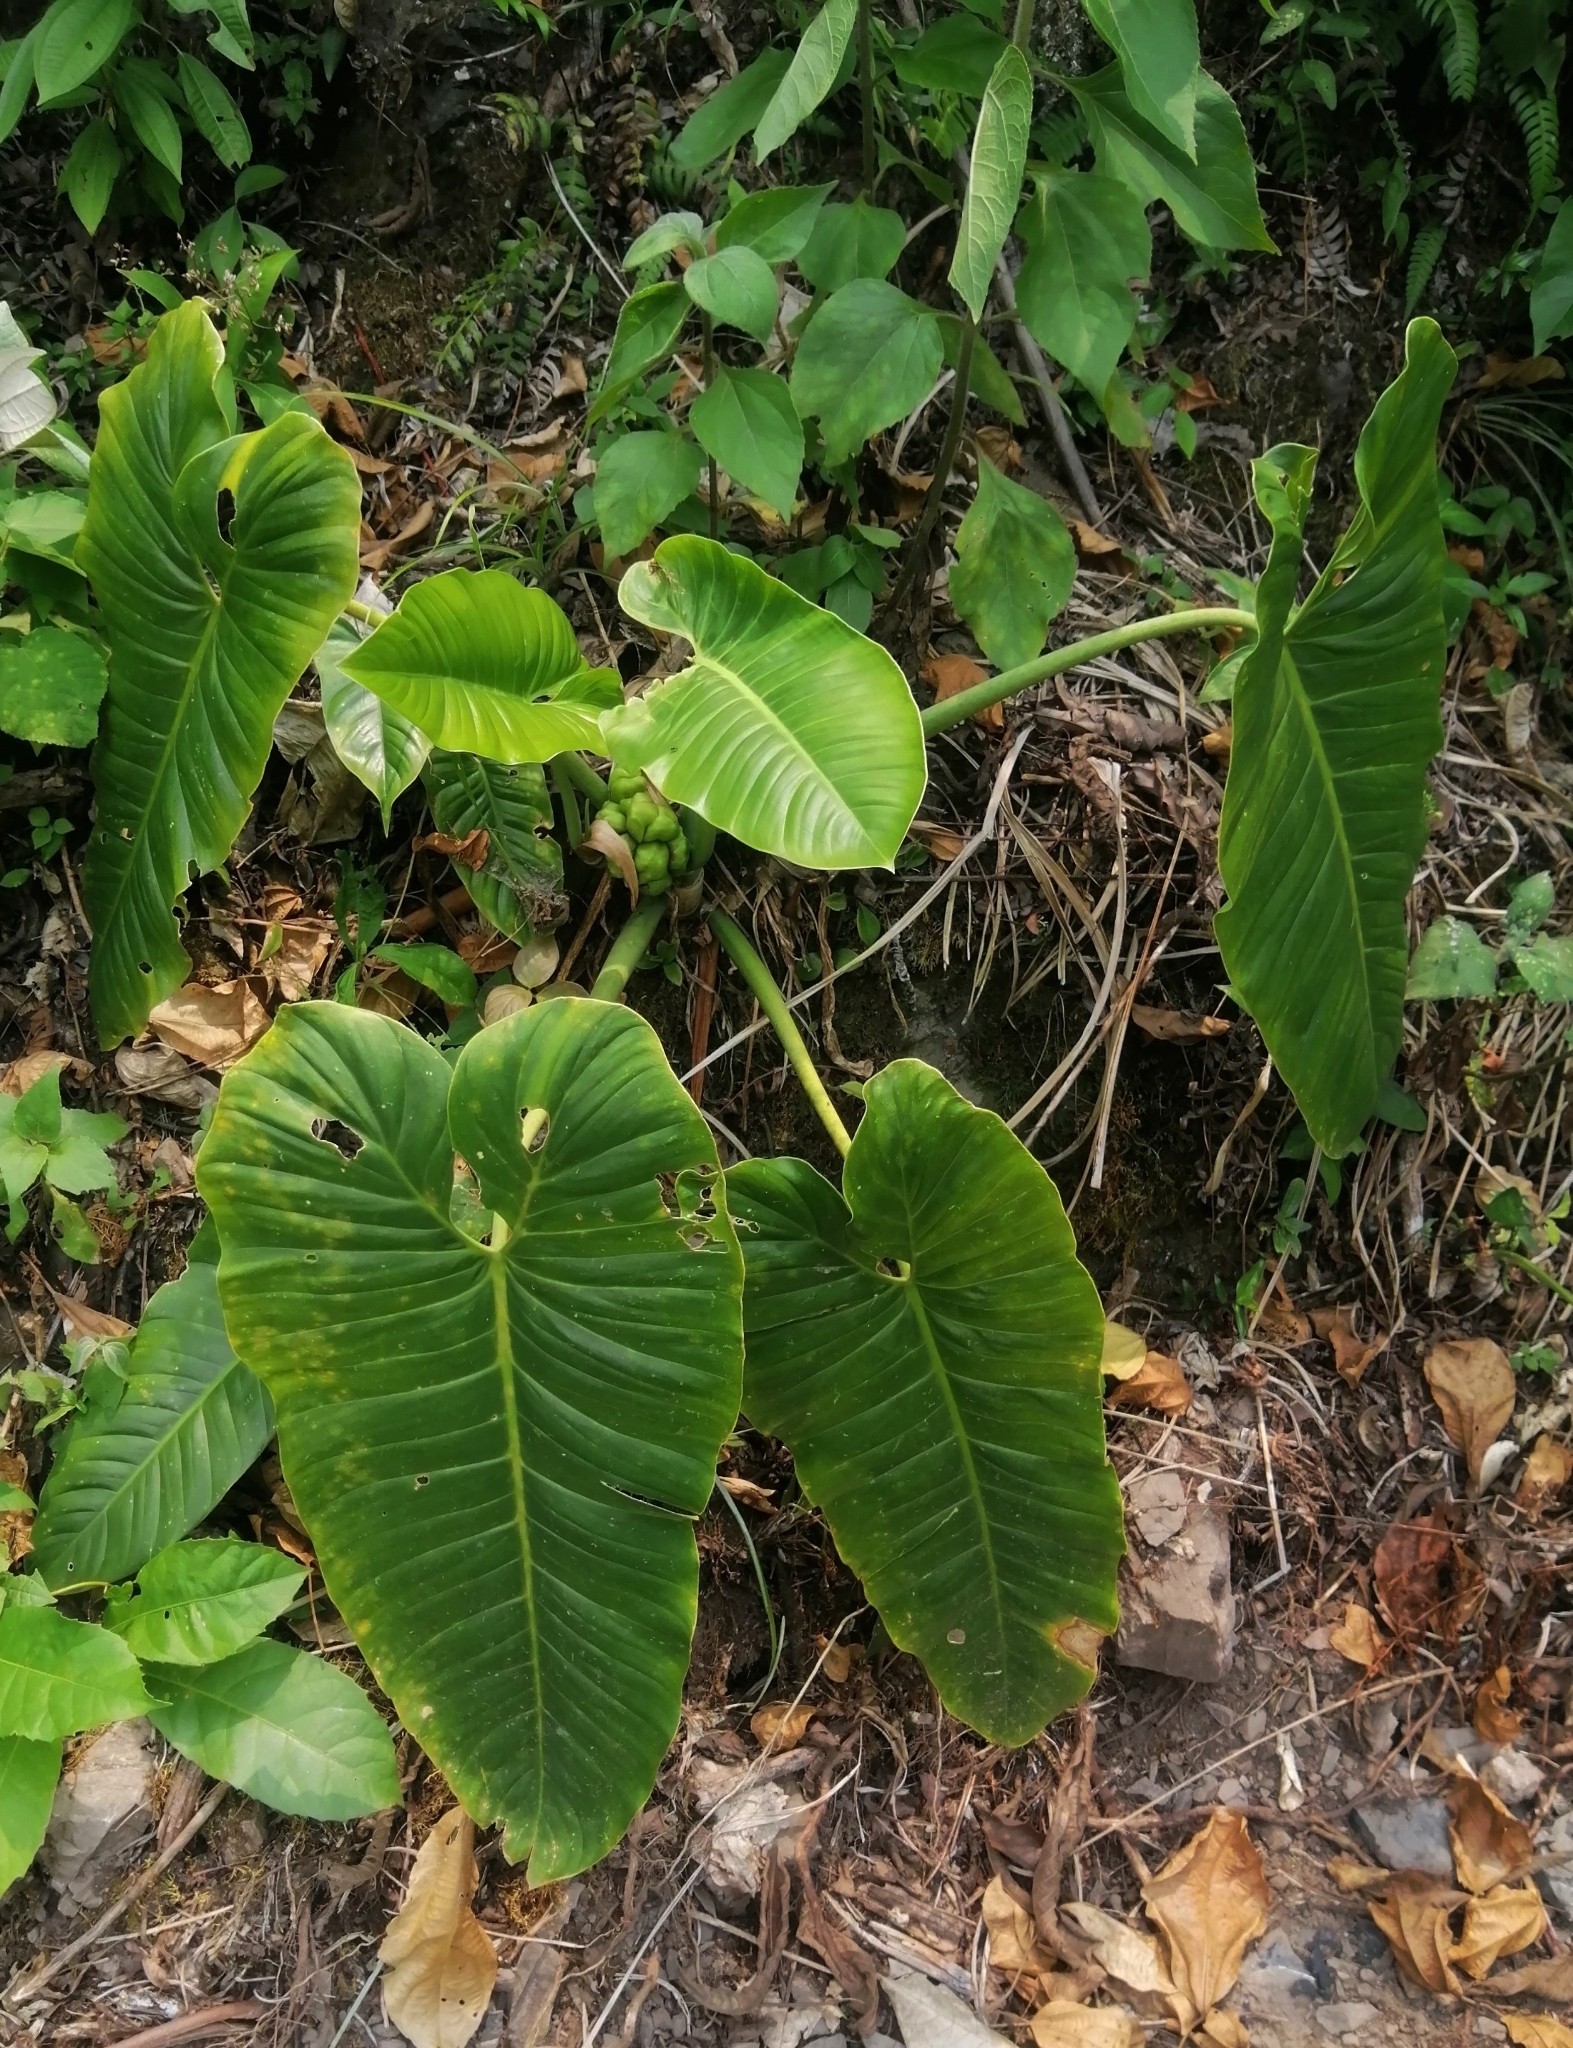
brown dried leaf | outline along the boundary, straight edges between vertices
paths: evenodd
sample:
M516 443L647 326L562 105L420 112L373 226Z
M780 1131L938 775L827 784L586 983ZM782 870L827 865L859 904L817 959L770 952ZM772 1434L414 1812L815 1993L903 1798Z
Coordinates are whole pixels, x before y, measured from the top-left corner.
M989 1959L992 1966L1010 1977L1029 1980L1019 1987L1026 1996L1032 1995L1037 1976L1055 1971L1057 1959L1039 1944L1031 1914L1016 1902L997 1875L988 1882L981 1903L981 1915L989 1937Z
M333 930L319 920L276 926L279 936L275 949L259 964L272 989L281 1000L289 1002L303 1001L310 996L315 977L336 942Z
M718 1483L737 1501L742 1505L763 1513L775 1513L778 1504L772 1491L740 1475L721 1474Z
M1373 1555L1373 1577L1381 1610L1399 1638L1415 1639L1440 1624L1448 1596L1443 1579L1454 1563L1454 1537L1438 1516L1428 1515L1390 1526Z
M760 1743L783 1751L796 1746L812 1721L816 1710L806 1703L775 1702L765 1705L751 1717L750 1728Z
M1529 1830L1478 1780L1460 1775L1449 1784L1447 1798L1450 1812L1449 1835L1458 1880L1472 1893L1484 1894L1525 1873L1533 1860L1533 1839Z
M1517 1889L1500 1885L1483 1896L1469 1899L1465 1906L1461 1938L1452 1951L1452 1960L1474 1981L1482 1980L1501 1957L1518 1953L1538 1940L1548 1924L1544 1904L1532 1881Z
M416 837L412 842L414 851L434 851L447 857L455 863L472 871L484 869L489 854L490 836L487 828L478 826L462 836L436 831Z
M979 427L973 435L974 446L995 466L1010 477L1019 474L1024 466L1023 450L1008 427L996 423Z
M1548 1434L1540 1434L1529 1452L1516 1494L1517 1504L1536 1519L1544 1513L1573 1476L1573 1450Z
M1484 1455L1512 1414L1516 1390L1512 1367L1503 1349L1489 1338L1445 1340L1434 1345L1425 1357L1423 1369L1451 1441L1464 1455L1471 1492L1478 1492Z
M70 1338L85 1337L104 1339L129 1337L135 1327L106 1312L94 1309L86 1303L49 1287L49 1291L65 1323L67 1334Z
M1228 1019L1211 1015L1196 1015L1171 1009L1134 1003L1130 1011L1130 1021L1149 1037L1166 1042L1191 1042L1219 1037L1227 1033L1231 1027Z
M1573 1952L1534 1961L1515 1970L1501 1973L1492 1980L1492 1993L1506 1996L1537 1995L1555 2001L1573 2001Z
M0 1509L0 1571L17 1563L32 1551L31 1525L36 1508ZM0 1448L0 1482L17 1488L24 1493L28 1493L28 1470L25 1458L18 1452Z
M1352 1663L1368 1669L1375 1664L1388 1647L1377 1628L1373 1615L1361 1604L1350 1600L1346 1605L1343 1619L1328 1631L1328 1645Z
M1192 413L1213 407L1224 402L1205 373L1192 373L1188 388L1179 392L1174 400L1177 411Z
M1521 1731L1524 1716L1508 1710L1507 1703L1512 1691L1512 1675L1508 1666L1502 1665L1482 1683L1476 1695L1471 1718L1475 1732L1483 1741L1504 1745L1513 1742Z
M0 1091L18 1098L49 1072L72 1072L78 1080L90 1079L93 1070L86 1062L62 1052L42 1050L23 1055L0 1071Z
M933 690L935 702L943 702L988 679L989 670L969 657L959 654L934 654L924 662L920 672L922 680ZM1003 730L1005 713L1000 705L994 705L975 715L974 722L990 730Z
M1452 1966L1451 1914L1462 1901L1462 1894L1417 1873L1398 1873L1383 1897L1370 1900L1370 1915L1389 1943L1400 1974L1433 1993L1456 1995L1461 1987Z
M1491 351L1486 357L1484 369L1475 386L1477 392L1498 388L1519 388L1530 387L1546 381L1559 381L1566 375L1563 366L1555 357L1540 355L1528 359L1516 360Z
M588 851L596 853L615 867L629 891L633 906L637 907L639 896L639 883L632 854L624 838L605 819L596 819L591 824L577 850L582 855Z
M1389 1343L1389 1334L1381 1331L1369 1344L1358 1335L1353 1305L1345 1303L1334 1307L1317 1307L1310 1311L1311 1326L1316 1336L1328 1342L1333 1352L1335 1368L1349 1386L1357 1386L1371 1363Z
M148 1023L162 1042L200 1065L215 1068L224 1067L238 1058L268 1030L270 1019L249 979L242 978L212 986L190 982L151 1010Z
M1176 2012L1184 2032L1208 2016L1236 1981L1246 1948L1266 1929L1270 1896L1260 1857L1242 1814L1221 1808L1142 1890L1148 1917L1161 1929L1166 1944L1169 1974L1186 2008Z
M388 2017L414 2048L464 2048L481 2024L497 1977L498 1961L489 1936L476 1918L471 1903L477 1882L473 1823L456 1807L438 1821L417 1853L403 1904L391 1922L377 1953L385 1967L384 2000Z
M1550 2015L1503 2013L1500 2018L1511 2040L1519 2048L1573 2048L1573 2031L1560 2020Z
M1087 1902L1065 1901L1059 1906L1060 1915L1093 1946L1093 1957L1097 1964L1131 1996L1139 2012L1150 2018L1176 2016L1183 2002L1168 1972L1158 1943L1150 1936L1130 1928L1103 1909Z
M198 1072L172 1048L158 1043L117 1048L114 1065L120 1085L129 1093L146 1095L184 1109L198 1111L217 1097L216 1085Z
M1115 566L1109 558L1118 557L1124 560L1124 551L1121 543L1084 521L1072 517L1068 523L1078 555L1084 560L1101 561L1104 567Z
M948 862L955 859L962 851L967 842L965 836L951 827L923 819L915 819L909 828L909 836L939 861Z
M1162 1415L1181 1415L1189 1409L1192 1399L1192 1390L1178 1361L1164 1354L1149 1350L1135 1374L1119 1381L1105 1397L1111 1407L1141 1407Z
M1092 2007L1055 1998L1032 2015L1029 2025L1036 2048L1141 2048L1143 2033L1138 2019L1122 2006Z
M1378 1866L1367 1865L1352 1857L1338 1856L1328 1860L1325 1869L1339 1889L1347 1894L1358 1894L1385 1886L1392 1876L1391 1872Z
M1200 2030L1201 2038L1216 2044L1216 2048L1248 2048L1249 2033L1239 2016L1230 2010L1219 2007L1206 2017Z

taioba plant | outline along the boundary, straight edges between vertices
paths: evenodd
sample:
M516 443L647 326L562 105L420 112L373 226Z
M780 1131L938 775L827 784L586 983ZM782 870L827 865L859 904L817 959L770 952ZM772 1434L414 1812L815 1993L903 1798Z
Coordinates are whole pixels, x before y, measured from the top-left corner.
M273 715L342 610L374 630L323 661L331 725L386 804L436 748L456 788L472 770L553 778L577 835L577 790L594 795L637 904L590 997L548 1002L477 1032L451 1062L410 1028L342 1003L296 1005L226 1078L197 1172L222 1245L217 1287L229 1340L276 1406L282 1461L334 1597L384 1689L478 1820L500 1819L535 1882L576 1870L608 1848L645 1796L676 1721L698 1582L693 1527L737 1411L780 1435L897 1644L921 1657L947 1705L996 1740L1022 1741L1091 1683L1098 1640L1113 1626L1120 1504L1101 1441L1099 1308L1052 1183L1008 1129L919 1062L899 1060L867 1084L861 1124L848 1136L763 961L718 908L709 921L775 1026L844 1163L840 1190L799 1160L750 1161L722 1175L712 1139L646 1024L615 1001L663 915L672 866L636 857L679 822L688 884L716 830L808 868L891 864L924 789L923 739L1049 675L1148 637L1203 628L1250 636L1234 677L1235 736L1221 835L1224 963L1326 1151L1347 1150L1371 1111L1400 1040L1406 892L1420 845L1444 651L1435 435L1454 359L1432 323L1411 328L1405 370L1378 403L1356 453L1360 511L1306 600L1294 596L1314 455L1280 447L1257 464L1257 493L1275 540L1252 610L1195 610L1139 620L1014 668L921 714L888 654L745 559L701 538L672 538L622 579L625 612L692 645L690 665L625 701L616 676L587 666L561 610L499 571L448 571L412 588L388 617L351 603L356 507L350 464L313 422L294 417L234 439L213 391L222 351L200 307L184 306L160 324L144 365L107 397L79 557L96 585L111 655L87 885L95 927L92 999L105 1038L133 1030L186 966L172 912L190 872L221 861L260 773ZM584 755L612 760L620 804Z

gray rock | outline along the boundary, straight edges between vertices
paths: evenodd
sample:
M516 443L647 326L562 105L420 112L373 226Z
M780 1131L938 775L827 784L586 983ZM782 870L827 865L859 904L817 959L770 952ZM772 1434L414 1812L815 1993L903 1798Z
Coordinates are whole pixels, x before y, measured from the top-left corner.
M1354 1827L1377 1861L1389 1870L1413 1870L1441 1879L1453 1878L1452 1854L1447 1832L1448 1814L1443 1800L1423 1797L1410 1800L1371 1801L1355 1808L1352 1815Z
M1225 1676L1232 1662L1236 1624L1236 1602L1232 1592L1227 1511L1220 1501L1190 1502L1183 1527L1153 1556L1138 1560L1129 1554L1121 1571L1121 1620L1114 1649L1118 1663L1195 1682L1215 1683Z
M1545 1774L1533 1760L1516 1748L1508 1747L1500 1751L1483 1766L1480 1773L1481 1779L1498 1798L1508 1805L1526 1804L1535 1798L1544 1782Z
M1145 1543L1153 1548L1160 1548L1180 1533L1186 1522L1187 1506L1184 1477L1177 1472L1159 1468L1144 1473L1129 1486L1126 1497L1126 1517L1135 1527Z
M1378 2008L1368 2003L1352 2002L1348 2003L1332 2003L1321 2006L1316 2013L1317 2024L1330 2038L1341 2039L1356 2033L1379 2017Z
M1288 1999L1303 2000L1315 1998L1319 1989L1316 1980L1283 1932L1274 1931L1248 1954L1242 1963L1237 1983L1240 2000L1259 2011L1281 2010Z
M1540 1877L1541 1888L1569 1919L1573 1921L1573 1812L1559 1815L1542 1834L1540 1844L1544 1859Z
M97 1907L152 1826L151 1791L154 1769L153 1732L147 1721L139 1719L112 1724L80 1750L64 1774L56 1794L41 1857L66 1914Z

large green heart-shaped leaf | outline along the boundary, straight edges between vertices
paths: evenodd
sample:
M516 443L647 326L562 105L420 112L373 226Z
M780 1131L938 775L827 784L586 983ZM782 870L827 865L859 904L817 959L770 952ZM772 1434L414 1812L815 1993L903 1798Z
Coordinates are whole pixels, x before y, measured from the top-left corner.
M1066 81L1088 117L1099 170L1123 180L1144 202L1163 201L1184 235L1203 247L1275 250L1259 209L1253 164L1240 115L1230 94L1204 70L1197 74L1194 110L1194 154L1145 121L1128 98L1118 64L1095 74Z
M1426 767L1443 740L1438 699L1446 657L1442 591L1447 562L1436 487L1436 437L1457 361L1434 322L1420 319L1408 329L1405 370L1380 398L1361 434L1354 462L1361 507L1305 602L1294 603L1316 462L1311 449L1282 445L1255 463L1255 494L1274 532L1269 561L1257 589L1258 640L1235 681L1233 743L1219 836L1219 866L1229 896L1214 925L1230 980L1259 1028L1317 1143L1333 1157L1352 1148L1400 1049L1407 956L1404 904L1426 836Z
M1076 550L1061 516L1041 494L1011 480L980 454L976 496L956 534L956 559L949 578L949 597L991 662L1003 670L1029 661L1042 650L1048 625L1069 598L1076 576Z
M277 1402L283 1466L331 1592L382 1686L477 1822L504 1821L509 1855L528 1855L535 1884L579 1870L610 1848L645 1798L677 1721L698 1590L692 1518L704 1507L740 1391L741 1259L721 1202L713 1141L645 1022L619 1007L571 998L538 1006L479 1033L450 1070L438 1050L392 1020L332 1004L293 1005L226 1079L198 1172L224 1244L219 1280L231 1332Z
M471 755L438 752L429 759L423 779L437 829L461 841L479 828L487 833L485 860L478 870L455 863L457 874L479 911L500 931L523 943L533 930L555 923L564 912L562 850L551 834L552 814L544 773L538 764L502 764Z
M25 1606L10 1600L0 1611L0 1735L48 1741L145 1712L150 1703L135 1656L109 1631L67 1618L52 1606Z
M1196 103L1200 61L1198 27L1194 0L1082 0L1092 24L1118 56L1125 90L1139 115L1189 157L1196 157Z
M1100 172L1040 172L1033 198L1022 210L1018 226L1025 252L1016 286L1021 317L1044 348L1095 394L1101 397L1133 333L1139 309L1129 280L1146 276L1151 260L1151 237L1142 200L1121 178Z
M892 864L927 780L921 722L905 678L885 650L741 557L712 542L682 535L662 543L651 560L631 567L620 584L619 601L630 617L693 643L691 666L605 718L602 729L618 765L643 769L665 794L751 846L805 866L831 869Z
M867 1083L865 1113L844 1166L844 1196L800 1159L748 1161L728 1173L729 1195L747 1246L745 1407L752 1422L787 1442L806 1493L823 1509L842 1556L863 1581L893 1641L920 1657L949 1709L998 1742L1024 1743L1092 1684L1099 1640L1116 1626L1115 1568L1123 1547L1119 1487L1105 1456L1101 1401L1102 1312L1052 1182L998 1118L965 1102L933 1068L902 1059Z
M536 762L597 744L600 712L622 698L615 671L588 668L564 612L544 592L526 587L507 571L453 569L410 587L387 620L339 663L343 673L379 697L439 747L508 762Z
M784 380L764 370L718 367L707 389L692 403L689 422L700 445L737 481L766 500L785 519L791 516L804 459L804 433Z
M227 858L265 764L276 714L354 589L360 488L352 463L311 417L289 412L258 433L230 440L214 386L223 362L223 344L195 299L160 319L143 364L100 398L101 426L90 473L88 515L76 549L102 609L110 655L109 682L94 769L98 810L83 866L83 896L94 933L89 983L100 1037L110 1044L141 1029L152 1006L184 982L191 971L171 911L195 873L208 873ZM234 507L224 532L218 516L221 493Z
M861 276L842 286L816 312L800 341L790 377L791 396L801 416L819 418L828 463L835 465L855 457L870 437L907 414L925 399L937 378L943 354L940 326L933 312L887 282Z
M271 1403L259 1381L233 1354L219 1309L212 1232L205 1228L193 1244L186 1271L152 1295L132 1344L130 1369L119 1402L107 1410L91 1406L73 1420L44 1486L33 1535L32 1563L53 1588L125 1579L202 1520L263 1450L273 1430Z
M973 139L966 190L949 281L968 306L974 321L980 320L993 281L995 264L1009 233L1020 196L1033 104L1033 81L1022 52L1012 43L1001 53L984 94Z

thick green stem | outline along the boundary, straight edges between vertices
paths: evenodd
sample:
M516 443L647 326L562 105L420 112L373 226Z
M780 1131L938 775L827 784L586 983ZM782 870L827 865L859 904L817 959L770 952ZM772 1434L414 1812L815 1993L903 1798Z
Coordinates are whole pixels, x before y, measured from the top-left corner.
M1256 621L1251 614L1233 608L1197 608L1141 619L1063 647L1011 669L926 708L921 715L925 736L932 737L1040 682L1092 660L1109 655L1140 642L1189 632L1254 631Z
M356 598L352 597L345 602L343 609L345 615L359 622L376 626L382 624L388 615Z
M683 813L682 824L689 851L688 873L694 873L703 866L713 852L717 829L707 820L690 810Z
M1025 54L1029 45L1035 10L1035 0L1018 0L1012 30L1012 42Z
M552 767L572 783L584 797L598 807L607 800L607 786L580 753L566 752L553 758Z
M591 990L592 997L607 1002L621 1002L629 979L648 949L667 909L667 896L645 894L612 943Z
M549 775L561 807L565 834L569 847L578 847L584 836L584 826L574 785L557 759L550 764Z
M929 541L940 514L944 493L960 447L970 386L970 376L976 340L976 326L968 313L961 315L961 333L952 391L951 407L943 442L917 528L909 542L905 563L890 601L893 609L903 600L926 570Z
M709 913L710 926L774 1028L799 1081L839 1153L845 1158L851 1147L851 1138L817 1071L809 1047L800 1032L783 996L755 948L734 920L713 908Z
M713 318L708 312L702 315L702 345L703 351L702 372L704 387L707 392L712 388L715 375L714 328ZM715 457L711 454L708 459L708 490L709 538L714 541L719 537L719 500L718 471Z
M859 85L862 117L862 194L871 197L877 172L877 155L873 76L872 0L859 0L857 19Z

